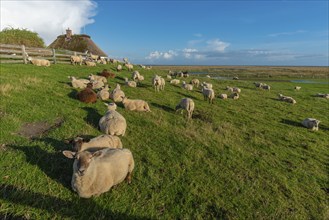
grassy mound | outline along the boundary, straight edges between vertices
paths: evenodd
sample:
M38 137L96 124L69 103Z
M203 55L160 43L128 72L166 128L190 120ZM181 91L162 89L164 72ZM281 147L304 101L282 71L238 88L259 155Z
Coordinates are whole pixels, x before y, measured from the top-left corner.
M63 140L78 135L88 135L95 136L101 134L96 128L99 120L106 110L105 106L100 100L95 104L84 104L75 99L76 90L70 87L67 76L71 75L84 78L91 73L101 72L104 68L115 70L111 65L92 67L64 65L53 65L47 68L21 64L13 65L1 65L0 86L1 103L0 108L0 149L1 155L0 216L29 218L34 219L108 219L112 217L116 219L152 219L156 218L173 219L325 219L328 214L328 151L329 135L328 100L312 96L318 92L328 93L328 84L302 84L301 91L295 91L293 87L300 84L288 82L267 82L273 89L269 92L255 89L251 81L218 80L199 77L200 81L212 82L216 93L226 93L225 86L236 86L241 88L242 92L238 100L221 100L217 98L212 105L203 100L202 94L197 90L189 92L167 82L165 91L156 93L151 85L151 79L154 74L165 76L167 71L138 69L146 79L139 88L131 88L124 86L124 77L130 77L131 73L125 71L118 73L116 78L108 81L113 90L116 83L120 83L127 96L134 99L145 99L150 105L152 113L134 112L127 112L120 103L117 110L126 118L128 127L125 136L121 138L124 146L133 152L136 166L133 175L132 184L122 183L101 196L89 199L80 199L70 186L73 162L62 155L61 151L71 148ZM16 134L27 123L40 122L55 123L58 118L64 119L61 125L34 139L29 139ZM187 122L184 116L174 111L175 106L182 97L190 97L195 101L196 107L192 121ZM312 132L301 126L300 122L307 117L313 117L322 121L318 132ZM278 92L293 97L298 101L296 105L278 101L277 96Z
M5 28L7 29L3 29L0 33L0 42L1 44L5 44L24 45L30 47L45 47L45 44L42 38L35 32L30 31L26 29Z

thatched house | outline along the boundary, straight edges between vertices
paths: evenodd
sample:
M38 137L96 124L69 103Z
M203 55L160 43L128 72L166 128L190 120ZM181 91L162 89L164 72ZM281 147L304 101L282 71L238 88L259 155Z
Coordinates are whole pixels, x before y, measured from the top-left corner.
M87 51L92 54L107 57L107 55L94 43L89 35L82 34L76 35L72 35L72 30L68 29L67 29L65 35L59 35L56 40L49 45L48 48L60 49L64 49L74 51L81 52L83 53Z

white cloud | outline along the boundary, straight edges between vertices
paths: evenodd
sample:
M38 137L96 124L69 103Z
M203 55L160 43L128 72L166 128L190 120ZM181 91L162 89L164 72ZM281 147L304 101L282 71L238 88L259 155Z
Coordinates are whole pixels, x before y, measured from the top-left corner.
M174 57L174 56L178 56L178 53L173 50L168 50L170 51L164 52L154 51L150 53L147 57L144 58L147 59L152 60L157 59L162 59L160 58L166 59L170 59Z
M299 34L307 32L304 30L297 30L299 31L287 32L273 33L268 35L268 36L273 37L283 36L286 35L286 36Z
M192 58L192 55L197 52L199 51L196 49L190 48L186 48L182 50L183 54L184 57L187 58Z
M200 33L195 33L194 36L197 37L201 37L204 36Z
M92 18L96 14L95 10L98 5L92 0L66 1L31 1L25 0L27 1L1 1L1 30L6 27L21 28L26 28L36 32L44 39L46 44L48 44L55 40L57 36L63 33L68 27L74 31L72 33L79 34L84 26L95 22Z
M211 51L224 52L227 47L230 46L230 43L228 43L224 42L219 39L212 39L214 40L210 40L206 42L208 46L207 45L207 49Z

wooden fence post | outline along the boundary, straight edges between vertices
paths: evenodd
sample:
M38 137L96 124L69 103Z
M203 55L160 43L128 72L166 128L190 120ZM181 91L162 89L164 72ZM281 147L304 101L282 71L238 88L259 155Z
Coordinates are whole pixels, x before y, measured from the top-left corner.
M52 51L53 55L53 63L56 64L57 63L56 58L55 49L53 47Z
M22 47L22 52L23 60L24 64L27 64L27 55L26 54L25 47L23 44L22 46L21 49Z

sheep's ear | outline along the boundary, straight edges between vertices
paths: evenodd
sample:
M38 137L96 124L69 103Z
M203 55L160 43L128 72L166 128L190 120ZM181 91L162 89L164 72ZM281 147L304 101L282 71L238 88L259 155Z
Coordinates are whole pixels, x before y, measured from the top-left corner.
M103 155L104 153L104 151L103 150L99 150L95 152L92 154L92 157L99 157Z
M65 157L72 159L75 157L76 153L71 151L64 151L61 153L63 153Z
M105 103L104 104L105 106L109 106L109 104Z

